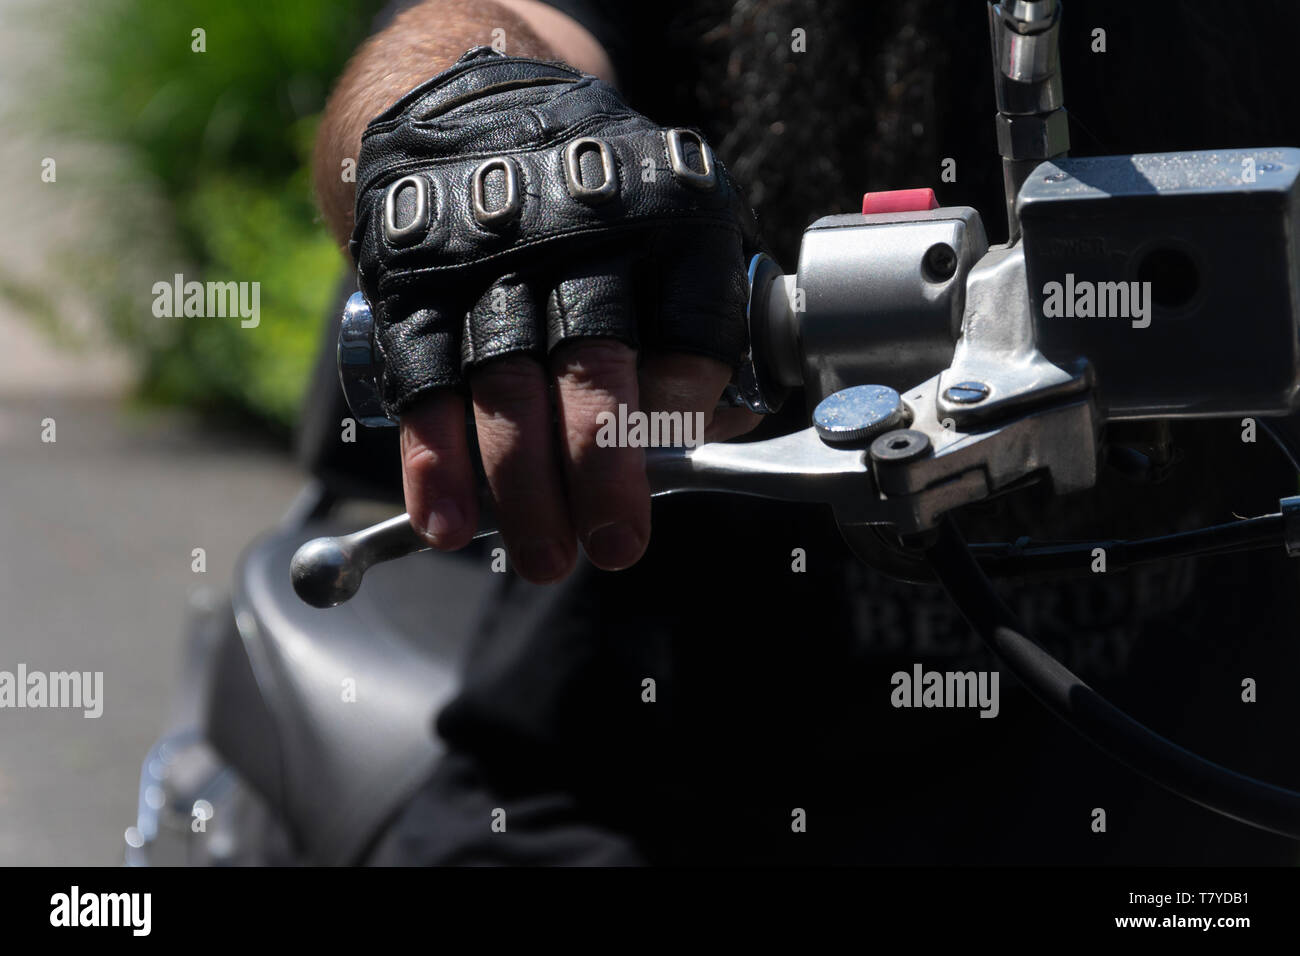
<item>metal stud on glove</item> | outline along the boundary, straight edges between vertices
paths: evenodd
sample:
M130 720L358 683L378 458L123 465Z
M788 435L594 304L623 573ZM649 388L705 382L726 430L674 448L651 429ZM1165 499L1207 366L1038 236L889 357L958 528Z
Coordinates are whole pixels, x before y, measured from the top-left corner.
M432 389L463 386L465 371L498 356L523 352L541 357L562 342L583 337L609 337L631 345L704 354L736 367L746 351L747 254L757 245L752 213L701 135L687 129L663 129L629 108L612 86L562 65L504 55L484 46L467 52L453 67L409 92L366 127L358 167L356 223L350 247L358 265L361 287L375 314L377 344L385 362L380 392L387 413L394 417Z

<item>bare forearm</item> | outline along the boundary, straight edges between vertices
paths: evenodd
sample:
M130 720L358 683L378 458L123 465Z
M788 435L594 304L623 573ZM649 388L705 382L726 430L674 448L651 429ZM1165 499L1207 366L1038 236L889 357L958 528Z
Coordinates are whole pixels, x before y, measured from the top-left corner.
M610 78L611 71L607 57L592 37L572 20L545 5L527 0L427 0L397 17L390 26L365 42L351 59L328 101L317 139L314 161L315 187L324 218L340 245L345 245L352 228L355 194L354 170L362 133L367 123L413 87L450 66L460 55L473 46L494 44L512 55L566 60L576 67Z

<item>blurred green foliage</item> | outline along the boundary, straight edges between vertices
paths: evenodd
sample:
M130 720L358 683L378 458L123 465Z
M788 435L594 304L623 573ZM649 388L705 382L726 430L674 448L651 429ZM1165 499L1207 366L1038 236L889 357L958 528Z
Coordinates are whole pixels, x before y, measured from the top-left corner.
M98 189L124 198L92 221L77 270L117 336L131 347L142 367L144 394L150 398L251 415L276 429L291 426L345 264L312 203L308 165L314 129L331 84L368 29L383 0L96 0L63 26L66 69L43 114L54 118L60 131L110 146L121 163L115 172L106 168ZM170 281L175 266L187 280L261 282L260 325L242 329L237 319L169 319L162 334L149 313L153 295L135 272L114 268L114 256L126 250L160 250L153 279ZM143 183L155 201L147 215L125 207ZM197 53L193 31L202 28L205 50Z

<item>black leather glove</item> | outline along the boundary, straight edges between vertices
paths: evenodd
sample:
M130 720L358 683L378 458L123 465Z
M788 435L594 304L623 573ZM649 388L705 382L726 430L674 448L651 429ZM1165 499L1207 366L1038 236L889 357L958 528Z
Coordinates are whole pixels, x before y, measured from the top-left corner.
M543 356L561 342L580 337L609 337L633 346L694 352L736 367L745 352L746 252L755 239L752 213L699 134L661 128L629 108L612 86L562 65L501 55L486 46L466 52L451 68L409 92L366 127L358 164L356 224L349 248L358 264L361 287L375 314L378 346L386 364L380 392L393 417L432 389L463 386L463 371L495 357L517 352Z

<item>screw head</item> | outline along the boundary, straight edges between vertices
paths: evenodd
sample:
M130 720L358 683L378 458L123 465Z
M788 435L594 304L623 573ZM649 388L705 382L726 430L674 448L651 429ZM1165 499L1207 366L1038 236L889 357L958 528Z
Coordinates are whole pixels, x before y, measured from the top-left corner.
M912 429L897 429L879 436L872 444L870 450L871 457L878 462L891 463L900 463L920 457L928 453L931 447L930 440L925 433Z
M939 282L948 280L955 274L958 262L956 252L947 243L936 243L930 247L924 255L922 265L925 276L931 281Z
M946 401L956 404L975 404L987 398L990 392L989 386L984 383L976 381L966 381L958 383L945 389L943 397Z
M863 385L838 390L821 401L813 412L813 421L819 435L825 441L836 444L857 441L886 430L905 424L909 419L909 413L898 392L886 386L876 385Z

